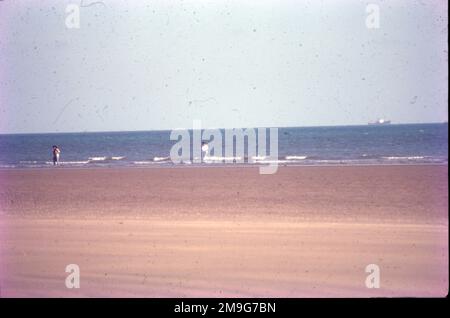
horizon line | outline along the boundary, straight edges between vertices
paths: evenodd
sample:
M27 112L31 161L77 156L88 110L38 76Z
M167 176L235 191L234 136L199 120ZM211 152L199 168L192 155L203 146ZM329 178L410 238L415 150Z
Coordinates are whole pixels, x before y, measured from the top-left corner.
M228 128L208 127L201 128L202 130L207 129L226 129L224 130L233 129L266 128L280 128L284 129L289 128L309 128L332 127L355 127L368 126L372 127L385 126L408 125L415 125L438 124L448 124L448 121L444 121L440 122L423 122L401 123L394 123L377 125L361 124L324 125L302 126L270 126L262 127L264 126L246 127L232 127ZM141 129L137 130L112 130L84 131L69 131L37 132L26 132L4 133L0 133L0 135L28 135L51 134L72 134L95 133L110 133L133 132L150 132L182 130L193 130L193 127L187 128L183 128L179 128L165 129L151 129L145 130Z

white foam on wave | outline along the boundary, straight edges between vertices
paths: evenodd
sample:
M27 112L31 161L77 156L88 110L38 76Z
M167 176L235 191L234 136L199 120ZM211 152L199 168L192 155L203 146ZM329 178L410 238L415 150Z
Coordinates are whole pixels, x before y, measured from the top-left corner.
M204 161L222 161L226 162L227 161L242 160L242 157L231 157L213 156L205 156L204 159Z
M292 161L286 160L275 160L277 159L272 160L266 159L268 160L264 160L258 161L258 163L263 164L277 164L288 163L292 163Z
M58 165L83 165L89 163L89 161L60 161L59 160ZM48 165L52 165L55 164L51 161L48 161L44 163Z
M150 165L155 163L152 161L134 161L133 164L138 165Z
M17 166L13 164L0 164L0 168L16 168Z
M288 160L303 160L307 158L307 156L286 156L285 159Z
M115 156L107 157L109 156L106 156L102 157L89 157L88 160L89 162L93 162L110 161L116 161L125 159L125 156Z
M105 161L107 157L89 157L88 160L91 161Z
M386 157L382 157L383 159L392 160L416 160L425 159L425 157L423 156L390 156Z
M170 157L154 157L153 160L154 162L169 161L170 159Z

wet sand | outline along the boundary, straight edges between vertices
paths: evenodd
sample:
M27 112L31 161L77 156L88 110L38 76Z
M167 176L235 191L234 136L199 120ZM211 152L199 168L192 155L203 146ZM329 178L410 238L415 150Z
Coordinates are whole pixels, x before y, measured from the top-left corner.
M0 170L0 291L2 297L28 296L35 297L118 297L300 297L445 296L448 291L448 166L405 166L281 167L275 175L260 175L257 168L164 168L28 169ZM81 272L79 289L67 289L65 285L65 267L69 264L78 264ZM380 288L367 289L365 268L369 264L377 264L380 269Z

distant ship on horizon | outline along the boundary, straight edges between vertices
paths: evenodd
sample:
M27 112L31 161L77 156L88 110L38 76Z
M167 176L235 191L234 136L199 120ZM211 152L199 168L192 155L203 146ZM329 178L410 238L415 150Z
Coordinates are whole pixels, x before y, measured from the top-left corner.
M384 125L391 124L391 120L388 120L381 118L373 122L370 122L367 124L372 125Z

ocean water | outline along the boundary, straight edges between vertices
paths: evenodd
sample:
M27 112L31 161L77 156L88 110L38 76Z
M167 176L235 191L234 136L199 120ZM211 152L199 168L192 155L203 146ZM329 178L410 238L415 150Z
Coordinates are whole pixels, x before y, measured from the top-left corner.
M440 124L417 124L364 126L302 127L278 128L278 158L268 158L260 155L254 162L246 162L243 164L265 164L275 161L284 165L342 165L377 164L425 164L429 163L448 164L448 123ZM127 166L155 167L162 166L182 166L192 164L189 160L175 165L169 158L170 150L177 141L170 140L170 131L141 131L135 132L60 133L44 134L28 134L0 135L0 168L52 167L51 145L57 145L61 148L60 167L94 167ZM233 157L218 153L195 165L203 166L235 164ZM224 136L225 131L221 130Z

